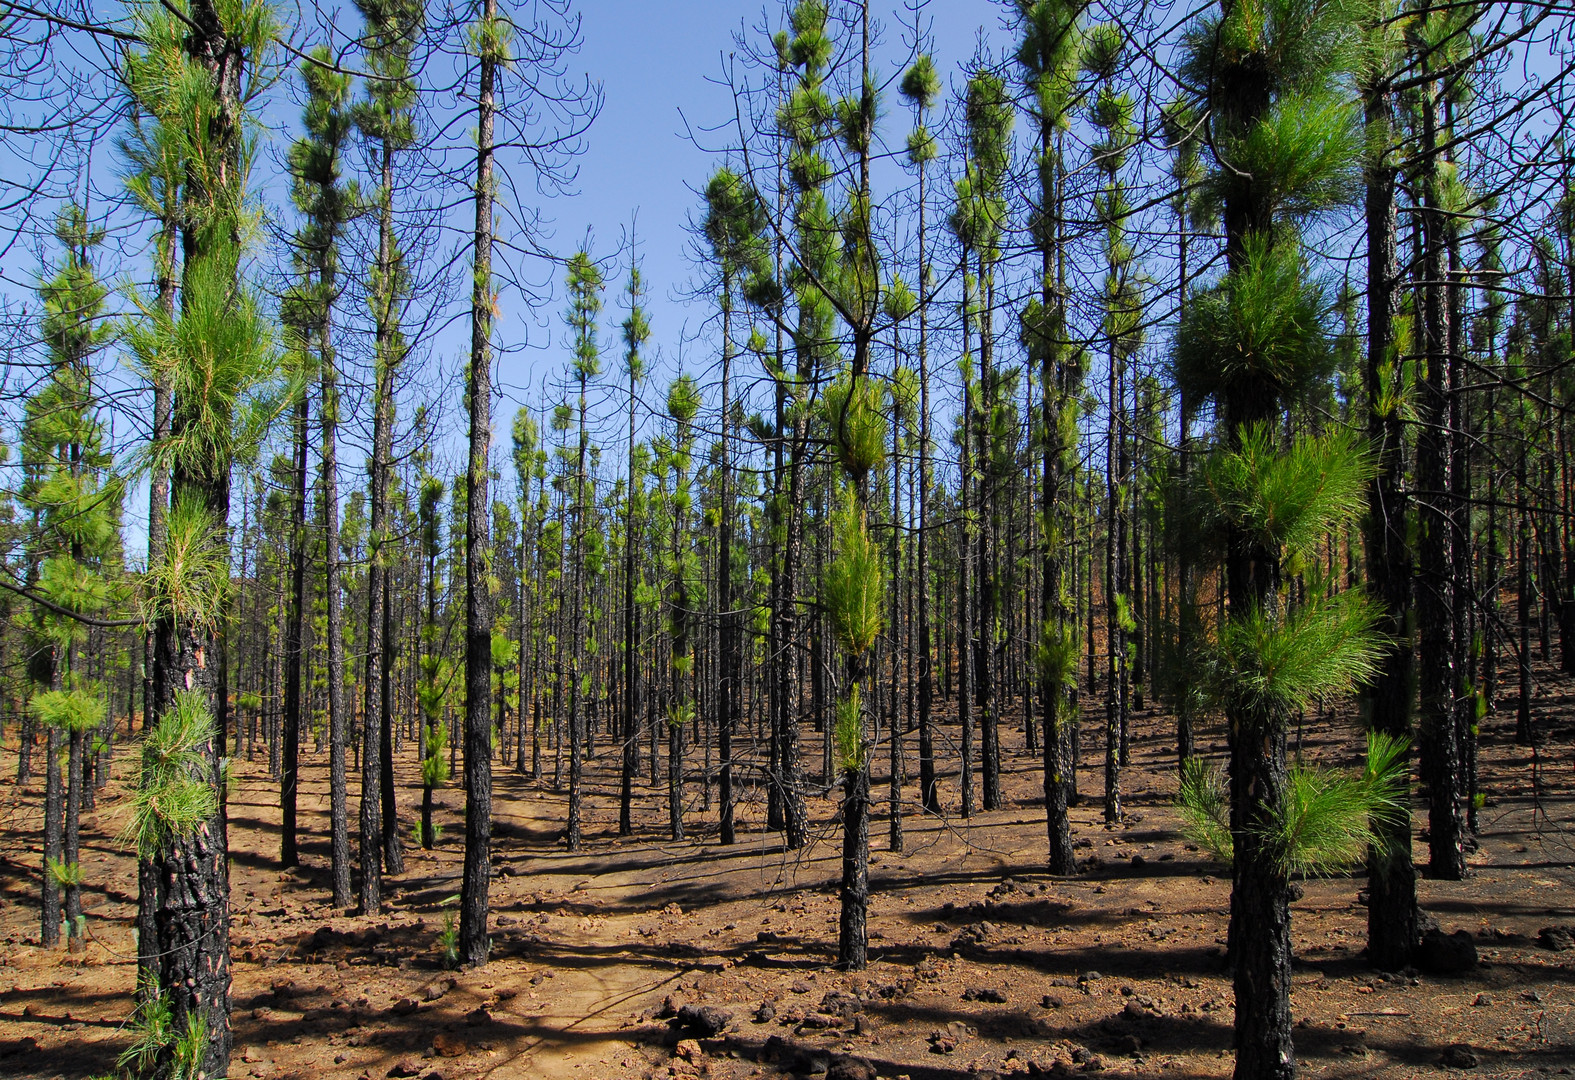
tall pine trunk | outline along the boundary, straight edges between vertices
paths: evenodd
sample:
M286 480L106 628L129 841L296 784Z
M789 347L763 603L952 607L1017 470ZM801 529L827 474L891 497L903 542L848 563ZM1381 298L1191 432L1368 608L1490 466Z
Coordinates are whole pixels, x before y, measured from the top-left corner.
M498 26L497 0L486 0L480 34L477 142L471 342L468 385L469 447L466 481L467 516L465 542L465 579L466 585L464 775L466 798L465 843L458 950L461 963L479 965L487 960L492 804L490 727L491 607L488 555L490 505L488 495L492 392L490 342L494 304L492 265L494 201L494 144L495 81L499 58L497 52L506 36Z
M1411 554L1408 537L1403 418L1394 390L1400 377L1399 351L1394 340L1394 323L1400 307L1395 198L1396 171L1385 156L1366 169L1367 289L1368 334L1366 370L1367 432L1376 454L1376 471L1369 483L1365 544L1368 582L1379 614L1378 628L1391 644L1365 694L1368 727L1387 736L1410 738L1412 724L1413 644L1414 623L1411 608ZM1397 971L1408 964L1420 937L1412 849L1409 801L1399 799L1394 811L1372 822L1377 839L1368 856L1368 949L1370 962L1380 970ZM1388 139L1392 118L1392 99L1386 87L1371 87L1366 93L1366 123L1380 141Z

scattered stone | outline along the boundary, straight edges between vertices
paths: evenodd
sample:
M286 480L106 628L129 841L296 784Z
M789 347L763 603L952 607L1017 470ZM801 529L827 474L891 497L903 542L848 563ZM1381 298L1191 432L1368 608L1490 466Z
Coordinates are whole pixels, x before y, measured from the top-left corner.
M685 1005L678 1009L673 1026L686 1034L695 1038L713 1038L725 1031L732 1021L733 1017L731 1012L713 1006L703 1005Z
M1081 983L1099 981L1103 977L1101 973L1096 970L1090 970L1090 971L1080 974L1077 981Z
M1060 1009L1064 1007L1064 1001L1061 997L1053 995L1044 995L1041 1002L1042 1007L1046 1009Z
M928 1039L930 1054L951 1054L957 1049L957 1042L956 1038L948 1034L937 1031L931 1033Z
M424 1001L431 1002L439 1000L457 984L453 978L441 978L425 986L420 993Z
M465 1021L468 1025L475 1026L481 1026L491 1023L493 1019L488 1009L484 1006L475 1009L466 1014Z
M1006 993L1002 990L990 987L972 987L965 990L962 995L963 1001L999 1004L1006 1004L1008 999Z
M1478 1068L1479 1060L1476 1054L1469 1045L1462 1043L1456 1043L1447 1048L1439 1059L1439 1064L1444 1067L1468 1070Z
M824 995L818 1008L820 1012L843 1019L851 1019L864 1010L864 1004L857 995L837 990L831 990Z
M1537 941L1542 948L1557 952L1569 951L1575 948L1575 926L1547 926L1539 930Z
M250 1064L260 1063L263 1060L261 1055L255 1046L247 1045L243 1049L240 1055L240 1060L245 1063Z
M1535 1004L1539 1004L1544 1001L1543 994L1539 991L1534 989L1523 992L1521 996L1523 1000Z
M790 985L790 991L795 994L806 994L810 992L811 988L809 985L801 981L796 981Z
M403 997L396 1000L390 1008L390 1012L396 1016L406 1016L417 1012L420 1004L412 997Z
M1129 1020L1145 1020L1160 1014L1159 1009L1148 999L1139 997L1127 1001L1120 1015Z
M704 1055L700 1044L695 1039L685 1039L678 1042L675 1048L675 1056L693 1065L698 1063Z
M401 1059L388 1071L387 1076L391 1078L406 1078L415 1077L420 1074L422 1067L416 1059L406 1057Z
M997 929L993 924L987 921L981 921L965 925L953 938L949 947L955 950L972 948L986 945L991 938L995 936Z
M876 1080L877 1074L875 1067L868 1059L854 1055L839 1055L831 1061L825 1080Z
M1423 936L1418 954L1418 964L1422 969L1435 974L1457 974L1475 969L1479 963L1475 944L1470 934L1462 929L1447 935L1436 927L1431 929Z
M775 1005L770 999L760 1001L754 1013L754 1022L763 1024L775 1019L777 1014Z
M463 1040L445 1033L440 1033L433 1038L432 1048L435 1055L441 1057L457 1057L462 1056L466 1053L468 1048Z
M1472 1003L1473 1007L1487 1007L1493 1004L1491 997L1485 993L1478 993L1475 997Z

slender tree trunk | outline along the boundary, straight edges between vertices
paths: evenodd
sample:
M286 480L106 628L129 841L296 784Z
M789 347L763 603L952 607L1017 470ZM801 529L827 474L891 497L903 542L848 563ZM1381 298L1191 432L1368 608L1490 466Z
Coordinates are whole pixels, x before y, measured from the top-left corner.
M46 948L57 946L60 940L60 929L63 916L62 891L51 869L61 863L63 852L63 794L59 762L60 730L49 724L46 733L45 750L44 844L40 918L41 924L40 945Z
M1413 643L1414 624L1411 609L1411 554L1408 541L1403 418L1391 390L1401 375L1393 327L1399 308L1394 168L1386 159L1369 166L1366 175L1367 281L1368 330L1366 380L1368 438L1376 450L1376 472L1369 482L1365 545L1368 582L1380 614L1378 628L1391 644L1365 694L1370 730L1409 739L1412 727ZM1409 800L1400 800L1397 811L1372 822L1378 842L1369 851L1368 961L1381 970L1397 971L1409 964L1420 935L1412 852ZM1367 90L1366 123L1382 141L1389 139L1393 101L1384 87Z
M733 738L741 702L742 655L741 620L734 611L732 555L734 507L731 479L730 414L732 409L731 386L731 367L733 356L731 274L724 269L723 292L723 348L721 382L721 395L718 538L716 568L720 634L720 681L719 752L720 844L731 845L736 841L735 830Z
M286 689L281 768L281 867L293 867L299 863L297 843L297 806L299 763L299 735L304 712L305 676L304 630L306 618L307 473L308 465L309 396L303 387L296 411L296 435L290 557L291 575L290 608L285 641Z
M1423 335L1426 369L1420 397L1416 482L1422 494L1419 517L1417 612L1420 637L1421 761L1423 777L1429 789L1430 871L1435 878L1458 881L1465 873L1462 818L1456 779L1460 767L1455 709L1456 679L1453 634L1455 591L1451 554L1454 526L1450 505L1450 434L1447 429L1448 317L1443 278L1446 271L1445 223L1439 203L1434 153L1437 104L1430 86L1425 92L1422 114L1424 168L1423 193Z
M325 536L324 588L326 603L327 667L327 711L329 720L331 871L335 907L348 907L351 893L347 815L347 797L344 758L345 699L344 686L344 633L342 609L336 437L338 402L336 362L331 343L331 303L335 287L333 268L325 264L321 269L323 300L322 324L320 328L322 416L322 472Z
M494 302L492 270L494 172L493 168L494 84L498 60L488 47L481 50L479 69L472 323L468 392L470 431L466 484L467 522L465 541L466 620L465 681L466 696L464 781L466 794L465 845L458 952L462 963L480 965L487 960L492 806L490 731L491 604L488 557L490 503L488 493L492 395L490 340ZM484 0L484 28L498 18L496 0Z

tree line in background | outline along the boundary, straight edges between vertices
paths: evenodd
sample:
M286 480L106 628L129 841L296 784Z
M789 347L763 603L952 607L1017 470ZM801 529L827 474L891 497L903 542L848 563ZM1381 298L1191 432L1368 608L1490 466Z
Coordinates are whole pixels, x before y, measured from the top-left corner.
M6 48L59 48L70 34L104 45L110 119L68 112L59 131L99 129L115 143L117 244L82 199L26 192L33 218L53 217L33 306L11 311L12 482L7 489L3 710L22 781L43 777L42 942L83 936L79 828L122 743L135 740L141 1008L156 1018L142 1065L166 1073L224 1075L230 1057L225 767L260 760L281 785L280 865L297 864L302 766L328 759L333 904L376 913L409 845L441 845L434 793L459 780L465 795L459 961L486 963L494 768L567 788L566 848L588 843L587 819L615 803L620 836L655 806L669 835L767 829L792 852L817 841L816 793L843 834L839 964L865 966L871 818L880 808L899 852L905 816L1000 809L1003 761L1020 750L1042 762L1048 871L1077 873L1067 808L1090 796L1118 823L1133 714L1157 702L1174 714L1182 815L1190 834L1230 864L1238 1076L1292 1076L1289 903L1300 876L1366 865L1371 962L1404 967L1421 937L1412 853L1413 746L1431 876L1462 878L1483 796L1475 762L1484 724L1539 745L1534 658L1575 673L1575 536L1567 407L1575 318L1575 181L1564 139L1569 61L1557 3L1231 0L1186 16L1163 5L1026 0L1000 5L1007 45L945 73L933 58L923 3L889 14L862 3L798 0L733 42L736 112L694 215L695 302L711 305L705 360L661 379L637 251L551 253L521 185L561 186L600 97L564 75L580 26L567 4L540 4L530 19L493 0L442 12L414 0L357 0L358 35L297 47L265 0L132 4L111 24L52 8L8 13ZM500 319L508 303L561 306L561 365L492 442ZM1355 699L1366 740L1356 773L1302 761L1302 724ZM293 215L264 212L260 118L288 84L301 110L280 165ZM8 77L7 147L16 147L42 68ZM471 332L462 370L438 371L433 341L462 312ZM128 498L148 498L146 551L128 552L122 520ZM529 259L550 262L562 300L531 284ZM1084 754L1101 765L1100 791L1078 790ZM432 385L463 385L463 420ZM108 283L133 249L136 284ZM397 776L420 776L419 809Z

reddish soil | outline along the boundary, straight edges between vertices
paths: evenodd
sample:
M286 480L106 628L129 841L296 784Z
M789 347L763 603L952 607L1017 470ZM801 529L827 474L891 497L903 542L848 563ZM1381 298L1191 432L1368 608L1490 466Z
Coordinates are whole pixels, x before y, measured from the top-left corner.
M1136 716L1123 826L1105 829L1095 798L1072 812L1086 867L1076 880L1048 878L1036 763L1009 731L1005 810L958 819L955 775L945 778L948 817L906 819L906 853L889 853L884 815L874 822L871 966L859 975L834 970L840 841L833 800L811 799L818 837L807 853L787 853L763 827L763 793L752 789L740 811L740 843L725 849L692 784L689 842L665 841L665 791L640 787L636 836L616 837L615 755L604 752L590 766L584 852L569 856L558 845L566 794L498 769L493 959L482 971L446 972L438 939L460 876L460 791L444 790L438 851L411 850L384 916L357 918L327 907L326 755L308 755L303 796L304 866L277 871L277 785L262 762L240 762L230 798L235 963L235 1078L469 1078L706 1076L871 1075L937 1080L999 1074L1218 1077L1231 1074L1232 989L1222 964L1229 877L1175 832L1170 719L1152 711ZM1445 929L1471 933L1482 964L1463 976L1372 972L1365 963L1360 877L1312 881L1294 906L1296 1047L1305 1077L1538 1076L1575 1070L1575 955L1538 944L1542 928L1575 924L1570 700L1549 694L1536 703L1551 732L1533 775L1531 752L1511 743L1512 711L1491 718L1483 741L1481 841L1466 882L1419 882L1424 907ZM126 815L125 764L83 827L90 942L79 955L36 947L41 785L7 787L0 849L0 1076L84 1077L108 1074L127 1037L133 982L134 863L117 837ZM732 1015L721 1037L683 1043L662 1018L664 1005L711 1005ZM1305 755L1349 761L1359 742L1348 719L1307 725ZM1085 726L1082 791L1094 795L1101 783L1093 722ZM408 761L399 798L406 823L420 799Z

